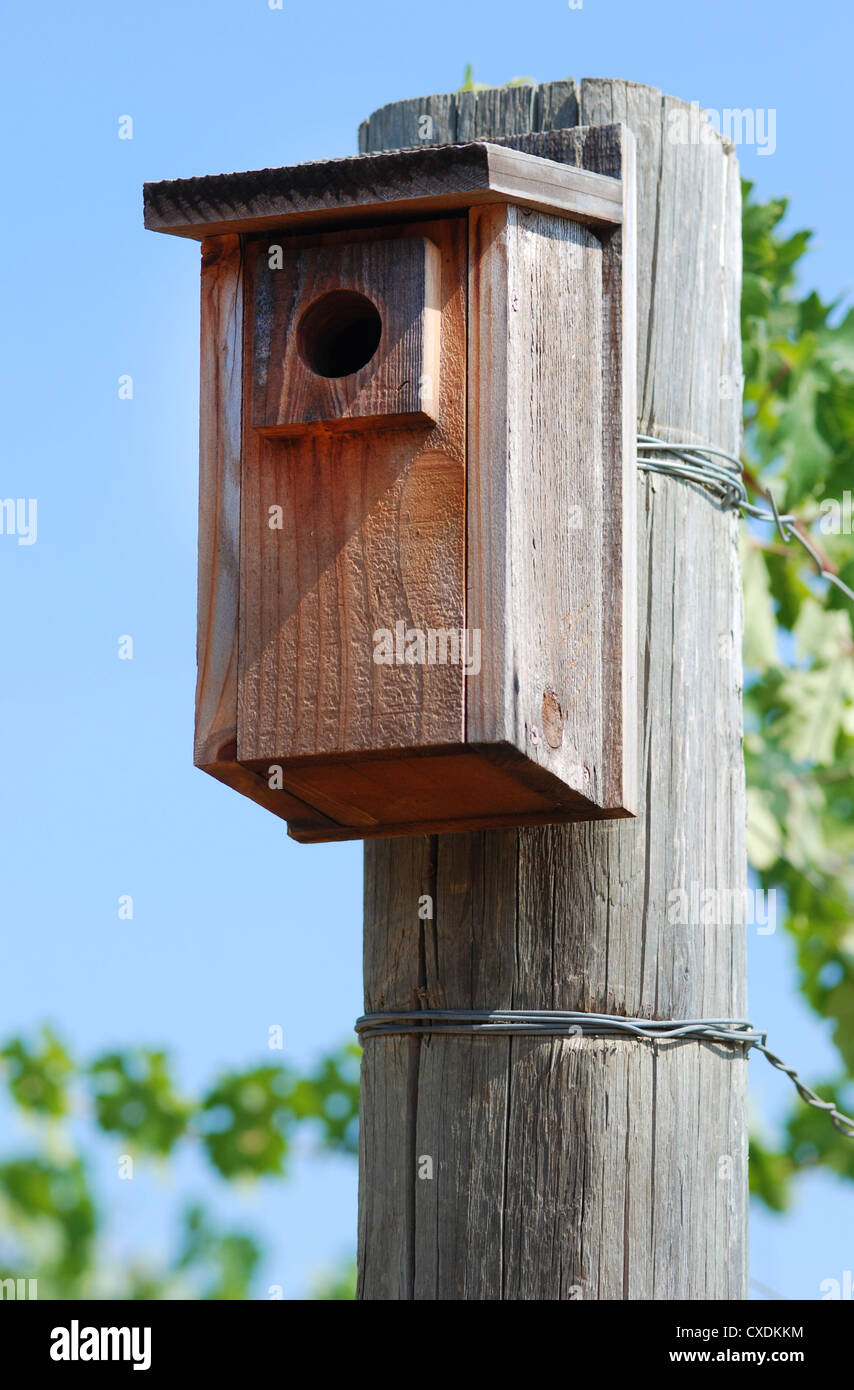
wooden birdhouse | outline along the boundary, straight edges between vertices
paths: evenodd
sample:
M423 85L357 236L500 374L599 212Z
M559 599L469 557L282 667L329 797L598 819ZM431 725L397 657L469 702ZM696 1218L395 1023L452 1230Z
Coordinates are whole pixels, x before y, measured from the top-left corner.
M635 436L631 136L614 127L615 178L543 156L549 136L525 137L526 150L480 142L145 185L146 227L202 241L201 449L196 763L286 820L295 839L317 841L628 816L635 808L634 440Z

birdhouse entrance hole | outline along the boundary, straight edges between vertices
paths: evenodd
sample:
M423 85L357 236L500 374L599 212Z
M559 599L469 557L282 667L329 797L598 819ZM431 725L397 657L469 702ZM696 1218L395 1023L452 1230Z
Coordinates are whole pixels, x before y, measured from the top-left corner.
M322 295L311 304L302 316L297 331L298 350L303 361L314 374L327 378L336 378L351 375L366 365L376 353L382 334L382 319L374 303L366 296L353 291L337 290Z

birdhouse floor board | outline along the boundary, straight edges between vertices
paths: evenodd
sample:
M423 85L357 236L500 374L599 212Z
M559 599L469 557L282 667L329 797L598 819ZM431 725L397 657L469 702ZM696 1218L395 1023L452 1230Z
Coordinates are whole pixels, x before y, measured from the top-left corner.
M334 836L339 828L334 820L325 816L318 810L286 791L271 789L268 778L242 766L234 760L233 755L227 758L223 749L223 760L197 764L201 769L219 781L270 812L282 818L299 823L310 822L315 828L319 837L327 830Z
M332 819L359 826L450 819L449 808L461 817L489 817L500 812L545 812L555 809L556 802L528 788L521 788L507 772L493 766L474 753L460 752L406 760L375 760L313 767L296 772L286 767L283 772L285 787Z
M349 839L398 834L423 833L433 827L449 832L514 824L541 824L599 818L603 810L569 791L557 778L528 764L513 748L457 749L420 755L385 758L376 756L326 763L269 765L259 761L246 770L265 786L269 775L282 790L269 790L266 804L275 811L277 795L284 798L280 814L288 819L290 835L299 840ZM297 797L302 811L295 814L290 804Z

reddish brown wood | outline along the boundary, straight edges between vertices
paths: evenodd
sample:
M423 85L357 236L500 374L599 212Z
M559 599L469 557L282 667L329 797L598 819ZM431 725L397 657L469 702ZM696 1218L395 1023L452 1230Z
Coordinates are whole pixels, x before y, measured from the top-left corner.
M624 292L632 217L631 138L616 128L596 134L609 153L608 175L585 170L580 132L553 133L532 153L496 143L343 162L315 166L148 189L150 224L181 234L186 210L214 227L229 206L234 229L277 206L283 223L264 235L207 237L204 295L197 763L284 818L297 839L366 837L626 816L634 811L632 490L634 485L631 300ZM349 205L357 221L378 197L383 201L381 224L296 235L309 212L318 220ZM467 214L400 222L425 200L431 208L467 205ZM382 633L395 655L388 665L378 659Z
M295 247L290 239L252 242L249 249L253 295L251 424L268 437L305 435L310 428L323 432L435 424L438 420L441 257L437 241L408 234L381 240L362 234L358 240Z
M322 413L331 407L336 389L346 394L344 407L374 414L387 393L402 387L404 403L430 391L437 421L416 425L391 413L379 429L340 433L268 440L251 425L252 383L247 374L243 438L238 759L257 772L287 762L286 786L297 759L301 792L313 787L356 826L366 818L358 802L328 789L337 773L301 766L304 759L458 744L464 739L463 677L461 664L377 664L377 631L464 628L465 470L465 219L442 219L401 229L385 242L362 232L364 251L337 239L294 250L294 273L274 302L271 331L264 323L262 349L284 333L276 303L296 319L315 301L318 281L303 268L328 250L340 274L322 282L339 286L346 265L357 288L375 299L386 313L389 342L347 386L317 386ZM269 275L258 254L247 257L247 298L265 307ZM272 414L299 413L305 398L291 399L271 365ZM393 267L423 267L420 285L405 280L391 308ZM259 362L254 323L246 324L247 355ZM419 383L426 366L433 381ZM295 369L290 351L284 367Z

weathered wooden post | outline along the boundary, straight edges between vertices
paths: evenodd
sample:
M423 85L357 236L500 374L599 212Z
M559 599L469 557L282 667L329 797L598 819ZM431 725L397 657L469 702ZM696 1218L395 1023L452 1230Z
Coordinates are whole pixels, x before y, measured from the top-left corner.
M739 893L746 878L740 687L741 603L736 519L688 483L654 475L639 476L638 539L640 782L637 820L371 841L365 847L365 1012L437 1008L581 1010L656 1018L744 1017L744 946L738 926L687 921L672 902L710 888ZM746 1295L746 1059L737 1048L696 1040L667 1043L598 1038L462 1037L369 1037L364 1053L360 1173L359 1296L368 1299L740 1299ZM649 88L607 79L406 100L376 112L361 129L362 151L504 136L524 150L531 132L624 122L637 141L638 428L664 440L702 442L737 452L740 440L740 204L736 157L721 140L695 135L684 104ZM576 158L608 173L608 149L581 141Z
M360 1213L360 1294L366 1299L743 1297L745 1276L745 1058L737 1040L648 1041L613 1035L616 1019L729 1019L743 1014L743 943L732 924L690 918L711 889L739 899L745 876L739 675L740 599L735 520L700 488L670 477L643 477L636 505L635 431L735 451L739 441L739 197L734 155L680 103L620 82L582 82L423 99L383 109L363 127L363 154L349 159L146 185L146 226L202 242L202 360L196 764L285 820L298 841L366 838L365 996ZM433 1011L513 1011L504 1034L478 1019L423 1017ZM611 1015L593 1034L575 1035L566 1011ZM542 1010L560 1011L555 1036L542 1036Z

